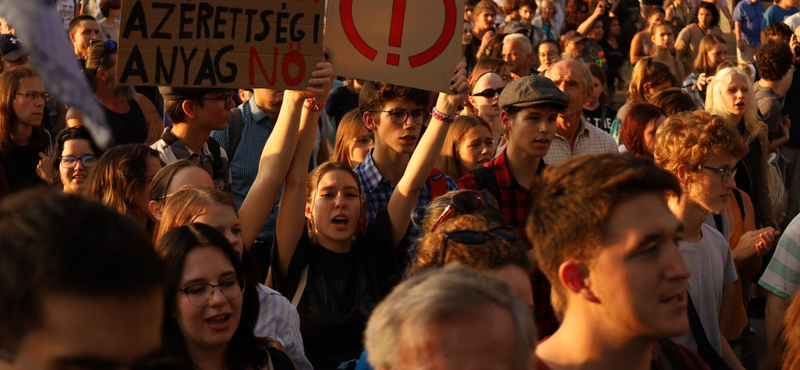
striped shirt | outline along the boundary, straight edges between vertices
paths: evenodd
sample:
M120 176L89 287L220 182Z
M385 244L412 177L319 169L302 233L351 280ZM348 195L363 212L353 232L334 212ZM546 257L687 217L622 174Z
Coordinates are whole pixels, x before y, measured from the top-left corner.
M258 284L257 289L260 307L259 317L253 332L257 335L266 336L279 341L283 344L289 355L298 367L299 370L314 370L305 354L303 342L300 332L300 325L298 312L294 306L283 296L278 292L262 284Z
M791 299L800 287L800 214L792 220L783 233L779 240L773 256L764 273L759 281L760 285L769 291L778 296L785 299Z
M547 153L543 159L548 164L554 165L562 162L574 156L588 154L614 153L618 152L617 144L612 136L603 130L589 123L581 116L581 123L575 138L574 146L570 144L569 140L557 133L554 138Z
M231 193L237 208L240 208L256 177L262 151L273 129L273 124L268 115L261 110L255 103L255 95L247 101L241 104L239 108L242 118L241 136L236 150L229 159L231 175ZM275 200L272 211L266 223L259 234L259 239L273 239L275 235L278 205L281 198L282 188ZM212 130L211 135L225 151L229 151L230 145L230 130Z

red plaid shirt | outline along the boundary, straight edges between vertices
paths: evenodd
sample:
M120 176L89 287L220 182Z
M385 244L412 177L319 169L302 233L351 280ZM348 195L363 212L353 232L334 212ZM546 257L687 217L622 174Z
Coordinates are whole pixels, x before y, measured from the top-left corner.
M531 249L525 230L526 219L531 209L532 201L529 190L519 184L507 166L506 161L506 153L504 152L491 162L487 162L484 166L491 168L501 194L501 199L497 199L501 212L510 224L516 227L523 243ZM533 295L535 306L535 319L539 336L543 337L554 333L558 326L554 311L550 302L551 287L544 275L538 269L532 276ZM486 184L479 184L476 176L472 173L468 173L456 182L460 189L468 189L485 190ZM537 171L537 175L547 166L541 159Z

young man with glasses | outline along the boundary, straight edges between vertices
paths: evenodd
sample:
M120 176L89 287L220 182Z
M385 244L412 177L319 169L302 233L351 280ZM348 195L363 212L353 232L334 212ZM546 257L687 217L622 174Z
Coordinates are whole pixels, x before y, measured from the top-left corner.
M423 125L427 124L431 114L427 109L431 102L431 94L427 91L379 82L368 81L363 85L359 97L359 108L363 114L364 121L367 128L374 133L374 147L362 162L353 170L358 174L368 205L366 215L367 222L374 220L379 211L386 206L397 184L405 172L407 165L421 135ZM417 205L423 207L430 203L433 198L431 181L427 181L417 200ZM446 181L446 191L457 189L454 180L439 172L436 179L430 178L434 181ZM412 226L409 231L409 237L415 239L419 232Z
M547 153L556 132L556 121L560 113L569 106L570 102L568 95L559 90L551 80L540 76L528 76L517 79L508 84L500 96L501 120L508 139L507 148L493 160L482 167L469 172L457 182L459 187L480 190L486 189L495 197L501 211L510 224L518 229L520 235L523 236L525 221L531 209L531 198L529 186L545 167L544 157ZM548 335L556 329L557 325L550 301L550 286L541 274L537 273L533 278L534 298L536 304L535 317L538 330L542 335Z
M0 210L0 279L0 303L3 313L0 318L0 370L94 369L145 369L169 365L165 358L159 357L166 279L162 263L145 233L132 219L121 215L115 210L81 196L40 188L5 199Z
M608 369L708 369L700 358L688 348L665 339L688 331L686 288L691 271L677 248L682 234L682 224L669 209L665 194L681 197L682 189L675 177L644 159L621 153L574 157L545 171L535 184L534 210L527 224L527 234L534 246L539 268L552 284L554 302L562 319L560 328L552 335L539 342L535 352L536 370L585 368Z
M738 279L728 241L712 226L705 223L710 213L723 213L736 185L734 179L737 161L748 152L748 148L737 131L724 123L722 119L715 117L704 111L694 111L671 116L657 131L654 153L656 164L674 175L680 184L683 195L667 194L668 205L683 227L683 240L677 244L692 273L687 282L689 300L688 304L690 318L695 317L690 330L674 339L697 351L710 367L715 368L723 361L730 369L743 369L731 348L724 333L729 333L732 322L734 305L734 282Z
M173 122L173 126L164 130L160 140L150 146L160 153L160 159L165 165L185 158L195 160L211 174L216 188L229 192L231 187L231 174L227 154L214 139L210 137L211 131L225 129L234 104L230 90L217 88L181 88L165 86L160 86L159 91L164 97L165 111L167 115Z
M104 112L107 122L111 128L114 145L133 143L151 144L158 140L163 130L163 120L153 104L145 95L136 92L132 86L124 86L116 84L117 44L113 40L91 40L86 56L86 64L84 72L91 85L94 97L100 104ZM83 114L75 108L71 108L67 111L66 118L68 127L83 126Z

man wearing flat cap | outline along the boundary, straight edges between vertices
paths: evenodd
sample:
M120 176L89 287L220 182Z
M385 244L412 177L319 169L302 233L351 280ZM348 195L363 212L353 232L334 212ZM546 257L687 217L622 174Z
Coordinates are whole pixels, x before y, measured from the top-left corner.
M235 106L230 90L217 88L191 88L160 86L159 90L164 98L164 109L174 126L165 129L160 140L150 146L159 152L160 159L165 165L181 159L191 159L196 161L211 174L216 188L229 192L231 185L231 176L227 154L210 135L211 131L226 129L231 109Z
M500 95L499 102L503 127L507 134L508 144L504 151L496 158L482 167L470 171L458 181L459 188L487 190L495 197L505 218L518 229L520 237L528 244L524 230L532 199L529 190L529 186L545 167L544 158L556 133L556 122L560 112L564 111L570 104L569 96L558 89L552 81L542 76L525 76L509 83ZM537 272L533 278L535 317L538 333L543 337L553 333L558 326L550 301L550 287L545 277Z

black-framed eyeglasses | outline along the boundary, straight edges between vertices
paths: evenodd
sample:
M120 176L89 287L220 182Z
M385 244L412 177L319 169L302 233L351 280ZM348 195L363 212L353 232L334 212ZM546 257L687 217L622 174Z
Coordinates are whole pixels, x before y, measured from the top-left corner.
M106 51L115 51L117 48L117 44L115 41L111 40L106 40L96 39L90 41L90 46L93 45L100 43L103 43L103 50Z
M374 110L371 112L381 112L388 113L392 122L397 125L404 125L407 121L409 117L412 117L412 121L417 125L421 125L428 121L430 117L430 113L423 109L419 109L410 111L403 109L394 109L389 111Z
M204 306L212 301L216 290L215 288L219 288L221 294L228 299L235 299L242 295L245 288L245 281L243 277L236 276L225 279L217 284L204 283L194 284L180 289L186 296L190 303L196 306Z
M516 229L510 226L497 226L484 231L474 230L459 230L444 233L445 237L444 238L437 265L440 267L444 266L447 253L448 243L448 239L462 244L472 245L484 243L487 239L487 237L491 236L511 241L519 239L519 235Z
M460 212L460 214L468 214L473 213L482 207L489 206L499 210L498 205L494 197L484 191L467 190L457 193L451 198L450 202L439 217L436 223L432 226L430 231L432 232L456 211Z
M469 95L472 96L480 96L489 99L496 97L499 97L502 92L504 89L504 87L500 87L495 89L489 88L484 90L480 92Z
M63 156L59 157L61 166L66 169L75 168L79 161L84 167L89 168L93 167L97 161L97 157L93 155L87 155L82 157L70 156Z
M203 97L197 98L200 100L224 101L232 100L232 92L230 91L226 91L224 96L212 97Z
M16 93L16 95L23 96L27 99L33 101L39 98L43 99L45 102L49 101L50 97L49 93L44 92L40 92L30 91L31 92L21 93Z
M125 369L132 370L178 370L187 368L186 360L179 357L173 357L159 352L137 360ZM0 362L5 362L11 364L17 364L30 370L44 370L41 368L24 360L18 359L16 355L4 349L0 348ZM107 370L119 370L123 368L122 367L113 367ZM97 367L87 365L86 369L94 369Z
M721 178L722 182L724 182L728 180L731 176L735 176L737 169L736 167L729 169L719 168L702 165L701 168L719 172L721 174Z

